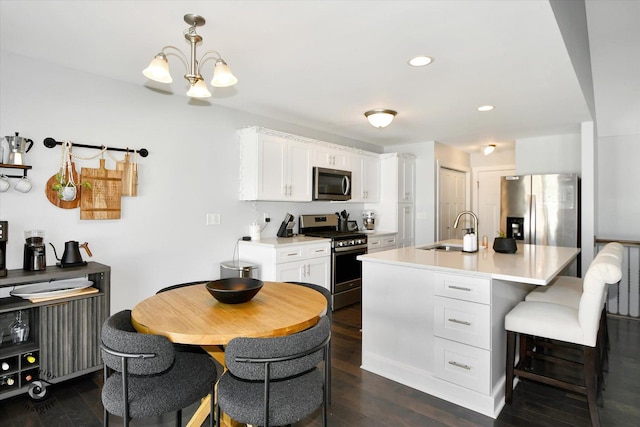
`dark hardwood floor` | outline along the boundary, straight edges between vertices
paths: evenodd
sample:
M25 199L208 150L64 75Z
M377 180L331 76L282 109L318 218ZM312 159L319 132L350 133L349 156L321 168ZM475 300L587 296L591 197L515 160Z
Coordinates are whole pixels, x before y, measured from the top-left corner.
M549 387L526 382L520 383L514 392L514 404L504 408L498 419L492 419L417 391L360 369L360 307L356 305L335 312L333 330L333 402L329 409L329 425L333 427L408 426L554 426L590 426L585 398ZM52 386L47 400L33 403L26 395L0 401L0 426L24 427L29 426L102 426L102 409L100 401L101 375L95 374ZM602 427L640 426L640 321L610 317L609 324L611 340L610 369L606 377L606 389L604 393L604 407L600 409ZM132 420L134 426L172 426L174 417L170 414L162 417ZM298 423L296 427L322 425L319 413ZM184 411L183 426L195 409L193 405ZM110 424L114 426L122 425L121 419L110 416Z

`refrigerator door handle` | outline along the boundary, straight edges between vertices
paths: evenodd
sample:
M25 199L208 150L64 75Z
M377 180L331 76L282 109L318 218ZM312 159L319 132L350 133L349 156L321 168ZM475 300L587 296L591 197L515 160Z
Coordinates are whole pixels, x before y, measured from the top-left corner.
M537 244L536 235L536 228L537 224L536 211L537 206L536 201L536 196L531 194L530 215L530 244Z

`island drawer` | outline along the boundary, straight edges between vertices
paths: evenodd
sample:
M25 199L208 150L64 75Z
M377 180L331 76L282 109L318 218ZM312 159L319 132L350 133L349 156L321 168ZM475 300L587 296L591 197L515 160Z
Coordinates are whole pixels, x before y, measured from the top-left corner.
M435 273L434 276L435 295L486 304L490 304L490 290L491 280L488 279L462 275L442 273Z
M471 302L436 296L434 299L434 332L436 336L448 339L489 350L490 348L491 327L490 316L490 306Z
M491 393L491 376L490 351L462 344L452 341L436 337L434 341L434 376L469 389L488 395Z

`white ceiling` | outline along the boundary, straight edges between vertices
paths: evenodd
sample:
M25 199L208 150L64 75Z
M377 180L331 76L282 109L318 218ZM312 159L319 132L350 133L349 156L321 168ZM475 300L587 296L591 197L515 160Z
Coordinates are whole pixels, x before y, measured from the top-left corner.
M380 145L389 145L434 140L471 151L489 142L510 145L514 139L578 130L578 123L591 119L549 2L537 0L502 1L148 1L1 1L0 6L0 49L150 88L168 90L192 103L185 95L184 68L176 57L169 57L174 81L170 86L148 81L140 72L164 45L176 45L188 53L188 45L181 34L189 26L182 20L185 13L201 14L208 22L197 31L203 37L198 56L211 48L220 52L240 81L234 88L216 89L213 97L204 102L259 114L314 129ZM610 61L629 57L623 50L594 71L596 111L616 127L617 110L605 105L623 105L638 112L638 100L622 89L611 93L597 82L608 80L619 88L620 63L612 67ZM602 2L591 0L587 4L589 19L607 15L611 3L619 4L613 18L598 27L598 37L612 39L611 27L619 29L619 20L635 14L635 25L625 29L626 49L637 47L639 38L628 38L639 33L640 2L620 0ZM381 130L370 127L362 113L373 108L397 109L399 115L388 128ZM418 53L435 57L435 63L423 68L408 67L407 60ZM640 61L632 58L631 68L621 74L637 88L640 74L632 70ZM601 55L612 55L607 42L593 42ZM494 112L480 113L475 108L486 103L496 105ZM627 120L622 125L639 133L637 121ZM211 79L211 60L202 72L207 82ZM43 69L43 81L36 84L50 84ZM595 14L589 3L598 3Z

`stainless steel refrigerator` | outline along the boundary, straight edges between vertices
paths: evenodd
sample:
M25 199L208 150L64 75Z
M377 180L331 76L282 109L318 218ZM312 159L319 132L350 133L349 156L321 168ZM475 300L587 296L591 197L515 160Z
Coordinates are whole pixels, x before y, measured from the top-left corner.
M546 175L533 175L505 176L501 178L501 230L505 232L507 237L512 237L524 243L555 246L580 247L580 182L577 174L548 174Z

